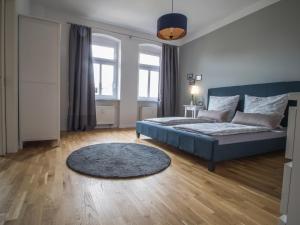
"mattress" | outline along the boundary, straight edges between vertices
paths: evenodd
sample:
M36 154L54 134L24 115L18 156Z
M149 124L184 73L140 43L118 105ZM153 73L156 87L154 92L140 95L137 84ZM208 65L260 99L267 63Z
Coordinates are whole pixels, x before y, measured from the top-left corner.
M213 136L214 138L218 140L220 146L221 145L231 144L238 143L247 142L263 140L273 139L285 137L287 136L287 133L285 129L281 129L283 130L273 130L265 132L247 133L243 134L239 134L222 136Z
M187 124L204 123L209 123L214 122L213 120L209 119L199 118L181 117L163 117L159 118L152 118L146 119L143 121L153 123L165 126L169 126L181 124Z

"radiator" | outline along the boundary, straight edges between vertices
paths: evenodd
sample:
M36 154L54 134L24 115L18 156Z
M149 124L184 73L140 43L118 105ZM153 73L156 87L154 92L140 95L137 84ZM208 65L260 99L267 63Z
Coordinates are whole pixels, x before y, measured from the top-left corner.
M96 106L96 113L97 125L114 125L115 121L115 106Z
M157 116L157 106L153 106L149 107L140 107L140 120L143 120L149 118L156 118Z

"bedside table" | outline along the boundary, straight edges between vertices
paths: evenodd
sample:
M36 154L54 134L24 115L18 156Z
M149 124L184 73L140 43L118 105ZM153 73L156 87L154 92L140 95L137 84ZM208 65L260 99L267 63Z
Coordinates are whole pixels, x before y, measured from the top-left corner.
M203 110L205 109L204 106L194 105L184 105L185 110L184 117L188 117L187 116L188 111L191 111L192 113L192 118L196 118L197 117L197 113L199 110Z

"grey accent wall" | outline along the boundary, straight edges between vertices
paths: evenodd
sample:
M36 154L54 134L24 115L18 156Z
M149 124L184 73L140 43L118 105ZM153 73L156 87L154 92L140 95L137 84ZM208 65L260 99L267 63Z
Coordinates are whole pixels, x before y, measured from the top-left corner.
M300 0L282 0L277 3L232 23L222 28L180 47L180 95L179 99L180 107L178 110L182 115L182 105L190 102L190 97L188 84L186 78L186 73L203 74L203 81L196 84L199 86L205 98L208 88L235 85L251 84L282 81L300 80Z

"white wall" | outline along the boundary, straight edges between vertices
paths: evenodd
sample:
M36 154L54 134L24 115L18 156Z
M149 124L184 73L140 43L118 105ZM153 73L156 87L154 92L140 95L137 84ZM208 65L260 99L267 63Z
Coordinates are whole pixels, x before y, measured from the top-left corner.
M31 11L31 1L29 0L16 0L16 9L18 14L27 15L29 15Z
M122 28L88 20L56 11L50 10L38 5L33 5L30 13L34 16L46 18L58 21L62 23L61 52L61 129L66 130L67 125L68 103L68 56L69 34L69 25L67 22L75 23L85 25L92 27L94 33L96 32L113 36L121 41L121 69L120 98L119 104L107 102L97 102L97 105L102 104L114 104L118 107L117 112L120 118L116 118L116 122L121 128L128 127L135 127L135 123L138 118L137 108L138 108L137 96L138 90L138 60L139 44L146 43L161 45L159 43L127 36L100 30L104 29L116 32L129 34L130 35L142 37L153 40L152 36L145 34L129 31Z
M139 42L136 40L127 38L121 42L121 74L120 103L120 120L119 127L123 128L124 127L131 127L135 126L135 122L137 119L137 110L136 112L137 104L138 82L138 61L139 45L138 47Z

